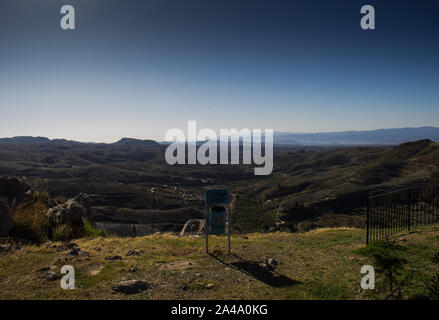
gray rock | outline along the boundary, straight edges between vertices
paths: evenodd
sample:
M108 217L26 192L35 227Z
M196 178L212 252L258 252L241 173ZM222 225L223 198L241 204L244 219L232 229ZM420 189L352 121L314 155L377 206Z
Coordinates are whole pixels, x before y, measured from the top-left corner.
M78 248L78 245L76 243L72 242L68 242L63 244L65 245L67 249L71 249Z
M109 260L111 261L118 260L122 260L122 257L117 255L109 257L105 257L105 260Z
M144 281L140 280L131 280L127 281L123 281L116 284L111 288L115 291L120 292L126 294L134 294L142 292L146 290L150 287L148 283Z
M49 271L46 275L46 279L52 281L56 280L57 278L57 276L55 272L51 271Z
M130 267L129 272L137 272L138 268L138 264L134 265L131 269Z
M37 271L42 272L50 271L52 269L48 266L44 266L46 267L43 267L37 270Z
M180 287L183 291L185 291L189 290L189 287L185 284Z
M79 251L78 248L73 248L68 254L72 256L78 256L79 254L80 249Z
M275 271L273 270L277 267L278 263L274 258L270 258L266 257L261 261L258 262L258 264L260 267L269 271Z
M10 244L0 244L0 253L4 252L8 252L11 251L12 247Z
M183 236L193 234L204 234L206 229L206 223L205 219L191 219L186 222L179 236Z
M88 252L84 251L83 251L78 247L74 247L69 253L70 256L88 256L89 254Z
M93 214L89 197L85 194L81 193L77 197L68 200L64 203L49 209L46 214L49 222L52 226L63 224L77 225L81 225L84 219L90 221L92 221Z
M17 204L22 201L26 198L32 196L32 189L27 182L26 178L10 177L6 176L2 176L0 179L0 197L6 197L9 204L10 204L15 200Z
M140 256L140 252L135 250L129 250L126 255L127 256Z

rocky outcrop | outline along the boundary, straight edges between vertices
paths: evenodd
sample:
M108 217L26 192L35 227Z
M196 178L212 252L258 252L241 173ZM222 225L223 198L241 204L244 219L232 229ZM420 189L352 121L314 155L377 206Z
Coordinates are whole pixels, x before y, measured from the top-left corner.
M51 226L63 224L68 224L74 226L81 225L84 220L92 221L92 210L90 201L89 197L85 194L81 193L77 197L68 200L63 204L50 208L47 212L47 216L49 223Z
M193 234L204 234L206 229L206 224L205 219L192 219L188 221L187 221L184 226L180 234L180 236L188 235Z
M10 213L9 206L7 202L6 198L0 198L0 237L6 237L10 234L9 233L13 226L13 221Z
M9 204L11 204L14 200L18 203L22 201L27 197L31 197L33 191L27 182L26 178L10 177L6 176L2 176L0 179L0 197L6 197Z

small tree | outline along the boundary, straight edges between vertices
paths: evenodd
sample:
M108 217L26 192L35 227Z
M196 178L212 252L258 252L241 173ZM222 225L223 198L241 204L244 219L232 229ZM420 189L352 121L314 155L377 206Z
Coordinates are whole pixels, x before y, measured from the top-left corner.
M389 296L394 295L394 289L396 284L399 284L399 296L401 293L400 289L404 282L400 277L404 271L404 267L407 262L408 261L401 256L402 251L407 250L403 247L392 243L388 241L376 241L366 247L362 248L357 251L361 255L369 257L373 260L373 265L377 271L383 273L388 284Z
M428 292L428 298L434 300L439 300L439 274L436 274L435 276L428 280L424 283L426 288Z

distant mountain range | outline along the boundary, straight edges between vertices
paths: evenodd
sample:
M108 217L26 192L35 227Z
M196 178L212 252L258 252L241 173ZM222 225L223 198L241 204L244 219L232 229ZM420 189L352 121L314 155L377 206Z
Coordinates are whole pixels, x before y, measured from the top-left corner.
M104 145L127 146L147 146L158 145L157 141L151 140L145 140L129 138L123 138L116 142L112 143L105 143L83 142L79 142L70 140L62 139L49 139L45 137L19 136L15 137L9 138L0 138L0 144L4 144L23 145L32 146L45 145L49 144L55 146L75 146L88 144L93 145Z
M439 128L435 127L419 127L417 128L406 128L384 129L361 131L326 132L318 133L288 133L276 132L274 135L274 143L277 144L300 145L394 145L410 141L415 141L425 139L429 139L438 142L439 140Z
M325 132L317 133L296 133L274 132L274 145L288 145L327 146L346 145L344 146L367 145L395 145L406 142L427 139L434 141L439 142L439 127L420 127L416 128L404 128L384 129L361 131ZM82 144L88 144L64 139L50 139L43 137L20 136L9 138L0 138L0 144L31 145L44 145L48 144L67 147ZM158 143L152 140L144 140L128 138L124 138L114 143L105 144L103 143L90 143L90 144L105 145L146 146L152 146ZM163 144L169 144L164 141ZM202 140L197 143L202 143Z
M83 143L59 139L51 140L39 137L20 137L0 139L0 175L26 177L35 189L47 191L53 198L66 198L82 193L93 195L92 204L100 222L110 222L122 230L133 230L130 224L149 225L138 230L180 231L187 219L200 219L204 208L203 188L213 186L229 188L237 196L233 210L240 213L235 216L234 224L242 232L254 232L273 227L279 220L286 221L292 230L297 230L302 222L327 221L327 226L356 226L360 223L364 223L365 201L369 195L427 183L439 183L439 143L415 135L426 128L386 130L380 137L377 132L317 134L280 134L275 137L287 138L284 142L297 144L277 144L274 149L272 174L263 178L255 177L253 165L169 165L165 159L166 145L149 140L141 140L125 138L113 143ZM342 144L390 143L397 140L417 140L392 146L347 146ZM422 137L430 136L425 130ZM337 216L326 218L329 213ZM309 146L299 145L299 141Z

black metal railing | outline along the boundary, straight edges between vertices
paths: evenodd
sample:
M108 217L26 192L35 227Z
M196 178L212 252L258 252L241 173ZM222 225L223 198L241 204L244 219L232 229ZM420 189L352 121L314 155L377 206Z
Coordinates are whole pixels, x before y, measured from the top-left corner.
M439 223L439 185L427 185L420 187L412 187L369 197L367 205L367 229L366 244L376 240L385 239L392 235L406 230L410 231L413 227L418 226Z

